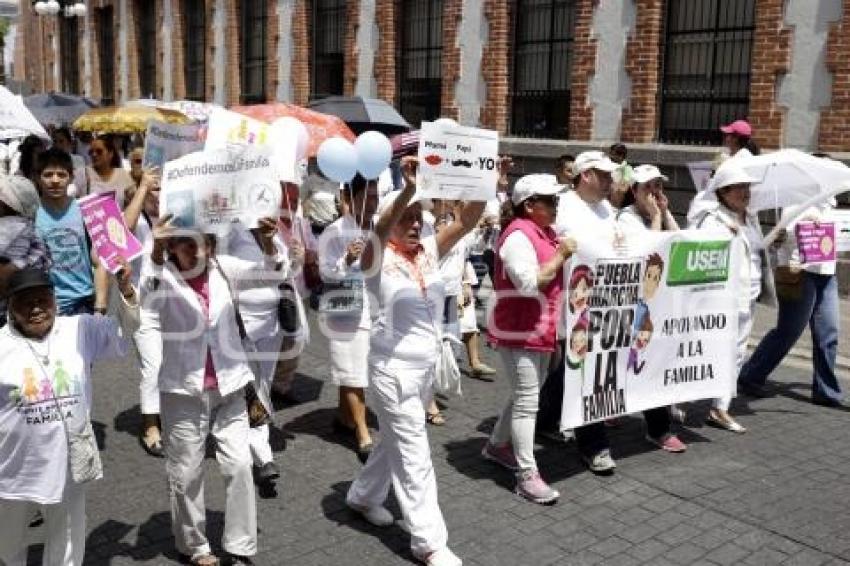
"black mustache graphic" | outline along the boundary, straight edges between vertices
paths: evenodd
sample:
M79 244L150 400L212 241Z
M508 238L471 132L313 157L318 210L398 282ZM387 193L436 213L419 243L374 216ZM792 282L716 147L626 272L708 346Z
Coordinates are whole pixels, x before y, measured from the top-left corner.
M472 162L466 160L460 159L456 160L453 160L451 163L452 166L457 166L469 168L472 167Z

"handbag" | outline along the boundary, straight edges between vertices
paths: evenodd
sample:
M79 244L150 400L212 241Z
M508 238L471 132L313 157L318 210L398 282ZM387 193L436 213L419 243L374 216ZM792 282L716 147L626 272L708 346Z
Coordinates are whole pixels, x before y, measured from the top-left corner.
M255 386L255 382L259 382L261 375L255 357L250 355L257 351L254 343L248 336L239 307L238 298L234 292L229 280L217 261L214 261L215 266L226 283L234 309L234 313L241 342L247 358L247 362L254 376L254 380L246 384L243 388L247 409L250 428L255 428L271 423L271 417L259 395Z
M453 344L462 344L455 336L448 334L443 334L440 339L440 350L435 367L435 390L441 394L462 396L462 385L461 374L456 359L453 347Z
M91 422L86 415L85 424L81 431L71 431L59 402L51 387L51 394L57 411L62 421L66 437L69 464L72 480L78 484L84 484L102 477L102 463L99 455L99 451ZM47 372L40 360L36 357L37 362L45 378L47 378Z
M789 301L797 301L802 298L803 290L803 270L795 271L788 266L777 266L774 270L774 281L777 297L782 300Z

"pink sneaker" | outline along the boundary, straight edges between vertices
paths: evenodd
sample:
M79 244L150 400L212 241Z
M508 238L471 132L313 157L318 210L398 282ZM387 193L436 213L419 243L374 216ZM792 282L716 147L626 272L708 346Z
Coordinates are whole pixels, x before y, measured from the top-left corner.
M542 478L537 470L532 470L517 475L516 493L521 496L534 502L543 505L551 505L555 503L559 497L559 493L548 485Z
M665 451L673 453L681 453L687 450L687 445L680 440L675 434L668 433L657 439L647 436L647 440Z
M512 471L516 471L518 467L517 461L510 443L507 443L497 446L488 441L483 448L481 454L486 459L494 462Z

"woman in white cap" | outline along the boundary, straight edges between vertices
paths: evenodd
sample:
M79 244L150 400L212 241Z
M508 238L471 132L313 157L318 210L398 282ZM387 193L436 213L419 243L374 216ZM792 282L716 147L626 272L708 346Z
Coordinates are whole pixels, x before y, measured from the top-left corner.
M483 209L484 202L468 202L462 208L459 219L435 235L421 238L422 206L414 200L417 159L409 156L402 161L405 186L403 190L389 194L381 203L373 237L369 239L360 259L361 270L367 275L367 286L377 311L372 328L369 365L371 405L379 421L381 438L347 493L346 504L374 525L387 526L393 523L393 515L383 506L391 484L411 536L411 550L417 559L431 566L459 566L463 563L447 546L447 531L437 499L437 486L426 429L425 407L432 394L435 365L442 351L439 334L444 298L444 285L438 267L439 260L466 234L474 228Z
M732 238L732 256L735 263L730 273L737 274L739 279L733 288L747 290L736 294L738 315L736 369L730 394L714 401L707 420L711 424L736 433L743 433L747 430L729 415L729 409L738 374L746 356L747 344L752 327L755 302L761 297L770 302L776 302L771 271L763 243L763 237L758 218L748 210L750 199L750 184L758 181L733 161L729 160L718 169L707 190L696 196L688 215L689 228L719 230L727 232Z
M634 201L619 211L617 218L619 225L627 236L630 232L663 231L678 231L679 227L668 206L668 201L663 191L663 182L668 180L657 167L650 165L640 165L633 169L631 186L625 202ZM666 406L643 411L647 427L647 438L651 443L668 452L677 453L684 452L688 447L671 431L671 411ZM643 316L635 316L635 336L642 322ZM683 414L676 408L677 420L683 420ZM644 287L644 300L649 300L647 288ZM647 272L653 264L651 260L647 265ZM656 262L661 271L663 266ZM647 312L644 303L643 314Z
M563 265L576 249L573 238L558 238L553 228L558 208L558 194L565 189L553 175L536 174L523 176L515 185L511 196L514 217L502 231L497 246L494 288L496 303L488 328L490 342L499 347L505 372L512 382L511 394L482 453L484 457L516 472L516 493L536 503L553 504L560 495L540 477L534 454L534 438L540 386L549 368L549 359L556 347L561 294L563 289Z

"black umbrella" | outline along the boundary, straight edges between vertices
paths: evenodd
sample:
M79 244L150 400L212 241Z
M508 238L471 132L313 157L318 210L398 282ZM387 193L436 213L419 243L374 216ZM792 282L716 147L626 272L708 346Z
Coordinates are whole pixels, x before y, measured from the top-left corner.
M308 108L322 113L336 116L340 118L358 135L366 131L374 130L389 136L410 131L411 126L391 105L380 99L363 98L358 96L350 97L333 96L309 102Z
M100 106L97 102L89 98L70 94L51 92L30 95L24 98L24 103L40 123L46 125L50 124L58 126L69 125L77 118L88 110Z

